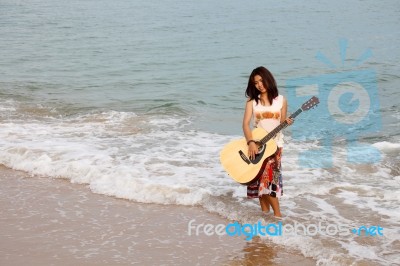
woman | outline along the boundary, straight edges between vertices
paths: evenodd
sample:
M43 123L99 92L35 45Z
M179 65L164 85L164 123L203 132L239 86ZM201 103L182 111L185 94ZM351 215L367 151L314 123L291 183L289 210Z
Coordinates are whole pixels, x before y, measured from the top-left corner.
M253 138L250 126L250 122L253 117L254 121L254 126L262 128L269 132L281 123L285 121L290 125L294 122L292 118L287 118L287 102L285 98L279 94L275 79L271 73L264 67L259 67L253 70L249 78L246 94L247 99L243 121L243 130L248 146L248 155L252 160L258 151L258 147L256 142ZM275 154L267 158L264 164L265 167L263 173L258 180L251 184L247 188L247 194L248 198L259 198L260 204L262 211L268 213L271 205L274 212L274 216L278 218L282 216L280 210L278 199L283 193L281 170L281 159L283 144L283 135L280 131L274 138L278 148Z

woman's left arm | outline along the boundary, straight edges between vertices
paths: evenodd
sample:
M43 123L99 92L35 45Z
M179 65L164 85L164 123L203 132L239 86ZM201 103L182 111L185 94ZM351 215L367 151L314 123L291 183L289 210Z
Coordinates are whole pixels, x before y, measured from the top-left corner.
M280 121L281 123L285 121L286 120L288 124L289 125L293 124L294 121L295 120L289 117L287 117L287 101L285 97L283 97L283 103L281 111L281 119Z

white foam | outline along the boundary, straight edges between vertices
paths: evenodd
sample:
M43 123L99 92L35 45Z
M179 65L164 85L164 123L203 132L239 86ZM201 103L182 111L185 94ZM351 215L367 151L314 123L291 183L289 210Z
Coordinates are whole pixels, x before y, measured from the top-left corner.
M15 107L0 106L0 111L3 112L12 111L16 111Z
M347 243L342 241L338 241L342 244L342 247L349 251L350 255L355 258L371 260L375 261L384 262L377 254L376 248L369 246L364 246L359 244L355 241L350 241Z
M393 143L386 141L382 141L384 142L378 142L373 144L373 146L383 151L395 151L400 150L400 143Z
M83 183L88 183L94 192L121 197L143 202L161 203L166 204L171 203L189 205L199 204L203 198L213 194L227 193L226 183L233 189L233 183L223 177L222 169L219 165L218 154L223 137L211 134L191 131L181 132L174 129L174 125L182 126L178 118L164 119L162 124L158 120L154 123L164 131L160 134L158 130L140 133L140 125L146 126L146 122L134 114L114 112L109 112L78 117L55 124L51 123L37 123L33 122L21 124L7 123L2 126L1 134L2 154L1 163L18 170L23 170L36 175L69 178L72 182ZM131 123L137 122L136 127L132 128L133 135L120 134L119 127L126 127L126 121ZM111 128L107 125L116 125Z
M16 102L10 99L6 99L8 100L2 100L0 103L0 117L2 117L6 115L11 112L15 112L16 110Z

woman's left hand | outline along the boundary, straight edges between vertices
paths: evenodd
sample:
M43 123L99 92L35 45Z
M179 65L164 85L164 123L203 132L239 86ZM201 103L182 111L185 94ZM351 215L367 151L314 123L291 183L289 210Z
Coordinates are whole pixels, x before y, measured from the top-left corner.
M292 125L294 123L294 119L293 119L289 117L286 119L286 123L287 121L288 125Z

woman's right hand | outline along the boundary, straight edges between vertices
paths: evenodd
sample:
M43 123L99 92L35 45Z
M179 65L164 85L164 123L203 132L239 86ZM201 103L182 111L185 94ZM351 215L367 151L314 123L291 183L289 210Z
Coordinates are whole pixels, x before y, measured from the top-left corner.
M254 142L250 142L248 146L248 155L251 160L253 160L258 152L258 147L256 143Z

